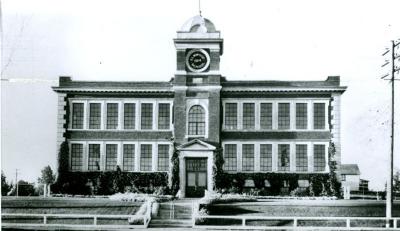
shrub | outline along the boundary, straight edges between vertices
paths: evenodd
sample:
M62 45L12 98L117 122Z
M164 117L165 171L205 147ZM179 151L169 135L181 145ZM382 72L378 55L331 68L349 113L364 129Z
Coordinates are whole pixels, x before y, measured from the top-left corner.
M156 172L146 173L132 172L110 171L108 172L65 172L63 178L58 178L57 182L52 187L52 191L56 193L78 195L109 195L127 190L131 192L142 193L153 193L159 187L167 187L168 175L164 172Z
M298 180L309 180L310 184L309 190L300 194L306 196L319 196L323 193L329 196L334 196L333 192L326 190L330 185L329 179L330 175L326 173L295 174L291 173L224 173L220 175L219 184L216 186L219 192L226 193L246 193L254 195L266 196L287 195L298 187ZM244 188L245 179L253 179L255 187L252 190ZM283 191L280 190L283 188L283 181L287 181L289 187ZM265 180L269 180L270 187L265 187Z

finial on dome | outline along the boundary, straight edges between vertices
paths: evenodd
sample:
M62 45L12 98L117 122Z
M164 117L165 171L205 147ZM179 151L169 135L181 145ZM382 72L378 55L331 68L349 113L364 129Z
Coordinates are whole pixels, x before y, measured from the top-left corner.
M201 0L198 1L199 5L199 15L202 16L201 11Z

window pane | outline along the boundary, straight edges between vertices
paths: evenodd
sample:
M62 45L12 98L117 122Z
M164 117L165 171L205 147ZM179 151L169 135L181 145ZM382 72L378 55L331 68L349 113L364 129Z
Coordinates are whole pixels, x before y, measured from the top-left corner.
M253 103L244 103L243 106L243 129L254 129L255 127L255 104Z
M278 129L290 129L290 104L288 103L279 103L278 106Z
M100 144L89 144L89 149L88 166L88 170L96 171L100 170Z
M193 106L192 106L189 111L188 126L188 134L191 135L205 135L205 114L204 110L201 106L197 105Z
M196 187L196 173L190 172L188 174L188 179L187 179L188 181L187 185L190 186L194 187L195 185Z
M225 106L225 128L228 129L237 129L237 103L226 103Z
M261 144L260 147L260 170L263 171L272 171L272 145L270 144Z
M224 147L224 170L227 171L237 171L237 145L235 144L225 144Z
M140 170L143 171L151 171L152 169L152 145L150 144L143 144L142 143L140 153L141 151L140 160Z
M204 187L206 186L207 174L204 172L199 172L198 175L198 186L200 187Z
M308 120L307 115L307 103L296 103L296 129L307 129Z
M325 153L325 145L314 145L314 171L325 171L326 166Z
M260 106L260 125L261 129L272 129L272 103L261 103Z
M125 103L124 106L124 129L135 129L136 110L136 106L135 103Z
M151 103L142 103L141 106L141 129L152 129L153 121L153 104Z
M106 170L116 170L117 160L117 144L106 144Z
M325 129L325 103L314 103L314 129Z
M73 103L72 106L72 128L75 129L83 129L84 115L84 104L82 103Z
M161 103L159 104L158 117L158 129L170 129L170 104L168 103Z
M71 170L75 171L79 171L82 170L82 166L83 150L83 144L71 144Z
M278 147L278 171L289 171L290 169L290 148L289 144L279 144Z
M123 147L123 171L134 171L135 152L135 145L133 144L124 144Z
M109 129L117 129L118 125L118 103L107 103L107 124L106 128Z
M305 172L309 171L308 170L308 164L307 149L307 145L305 144L300 144L296 145L296 171Z
M164 144L162 145L158 145L158 171L168 171L169 169L169 145L164 145Z
M101 123L101 104L99 103L90 103L89 106L89 129L100 129Z
M245 171L254 171L254 144L243 144L242 147L242 170Z

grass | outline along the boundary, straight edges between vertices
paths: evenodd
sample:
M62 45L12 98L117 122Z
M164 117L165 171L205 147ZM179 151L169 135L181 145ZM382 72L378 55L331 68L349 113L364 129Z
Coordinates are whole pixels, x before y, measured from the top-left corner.
M279 202L260 202L248 203L216 204L208 206L209 215L245 216L292 217L385 217L385 201L303 201L299 202L287 201L281 201ZM335 227L345 227L347 221L343 220L321 220L316 219L312 220L298 220L298 226ZM253 226L293 226L293 221L283 219L263 220L246 220L246 225ZM351 225L357 227L385 227L385 220L352 220ZM238 225L242 220L214 219L203 219L203 221L198 223L204 225ZM393 208L393 217L400 217L400 202L395 202Z
M83 198L50 198L28 197L21 197L17 198L13 197L2 197L1 203L2 201L1 213L46 214L76 214L105 215L126 215L135 214L141 204L137 202L126 202L114 201L107 199ZM48 224L93 224L93 218L71 218L49 217L47 221ZM11 217L2 217L2 222L9 223L30 223L43 224L43 218L39 217ZM127 225L128 223L127 219L115 218L98 218L98 224L106 224Z

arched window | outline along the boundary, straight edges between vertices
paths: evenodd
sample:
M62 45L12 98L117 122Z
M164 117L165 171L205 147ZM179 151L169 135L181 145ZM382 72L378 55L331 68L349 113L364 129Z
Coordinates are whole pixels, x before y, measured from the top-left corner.
M194 105L196 106L192 106L189 111L188 126L188 135L205 135L205 112L203 108L199 105Z

